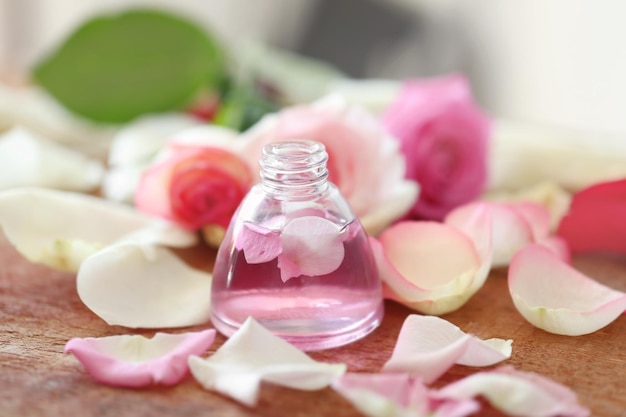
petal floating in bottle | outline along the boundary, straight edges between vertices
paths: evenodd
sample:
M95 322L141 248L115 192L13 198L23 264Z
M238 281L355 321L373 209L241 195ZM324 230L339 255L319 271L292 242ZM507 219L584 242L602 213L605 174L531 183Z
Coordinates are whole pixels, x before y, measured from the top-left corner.
M262 227L253 223L248 222L244 222L242 231L236 243L236 248L243 251L247 263L252 264L256 264L268 262L276 258L282 251L280 236L276 231Z
M278 264L281 269L281 279L285 282L290 279L301 275L314 276L326 275L336 270L341 264L344 258L344 247L340 230L333 222L317 216L306 216L291 220L285 227L281 235L282 252L278 257Z

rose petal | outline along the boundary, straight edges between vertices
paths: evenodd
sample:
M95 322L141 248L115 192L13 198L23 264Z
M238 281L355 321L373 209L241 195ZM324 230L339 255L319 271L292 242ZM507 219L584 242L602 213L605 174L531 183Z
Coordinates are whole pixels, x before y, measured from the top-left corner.
M278 265L281 270L281 279L285 282L292 278L302 275L317 276L329 274L339 268L344 258L344 246L342 241L340 228L332 222L321 217L313 216L303 216L292 220L286 224L281 234L281 241L282 251L278 257Z
M492 266L497 267L507 266L516 252L534 241L533 229L526 219L521 213L506 205L492 203L491 208L493 225L492 234L493 255Z
M244 222L241 234L239 235L239 239L236 243L236 248L243 251L247 263L254 264L268 262L276 258L282 252L281 242L279 233L273 230L265 228L249 222Z
M566 387L539 375L530 373L517 371L509 367L505 367L489 372L481 372L471 375L449 385L438 391L434 396L443 399L455 399L459 400L468 399L481 395L487 399L491 405L509 415L524 417L548 417L552 416L573 417L582 417L590 415L589 410L578 404L575 394Z
M76 115L63 106L49 92L38 86L32 85L22 85L16 88L9 88L9 105L13 107L12 124L23 126L62 145L70 147L80 152L99 157L105 157L111 139L118 128L117 126L94 122Z
M131 387L141 387L153 384L172 385L177 383L184 377L188 370L187 360L190 355L201 355L212 345L216 332L213 328L199 332L175 334L156 333L153 338L149 339L139 335L125 335L96 338L73 338L65 346L65 353L71 353L80 361L91 376L99 382L109 385Z
M471 366L488 366L502 361L510 357L512 340L492 339L482 340L461 331L458 327L443 319L432 316L409 315L404 322L391 357L382 368L383 372L408 372L412 375L420 375L427 384L434 381L456 363Z
M554 231L569 208L571 200L571 194L553 181L543 181L526 188L518 188L513 191L492 191L483 197L487 200L501 203L521 201L531 201L539 204L547 208L550 214L550 230Z
M552 333L575 336L594 332L610 323L626 310L626 294L607 287L582 274L563 262L550 250L537 244L526 247L516 254L510 265L508 278L509 290L516 308L524 318L537 327Z
M16 127L7 132L0 135L0 189L5 189L17 187L34 186L79 191L91 191L99 185L104 173L104 168L101 162L91 159L76 151L61 146L53 142L38 136L31 132L22 128Z
M574 195L568 214L563 218L559 226L558 234L567 240L573 252L606 251L626 254L626 207L626 179L618 181L601 183L583 190Z
M542 239L548 236L550 231L550 213L547 208L537 203L529 202L517 202L515 203L505 204L525 219L531 229L534 241Z
M470 415L479 410L480 406L478 402L474 400L431 401L430 394L427 388L419 378L411 378L407 373L367 374L348 373L332 383L332 387L349 401L360 411L370 417L406 417L410 416L425 417L461 417Z
M387 296L412 308L428 314L441 314L455 310L465 303L469 297L469 291L473 290L473 283L480 268L481 262L472 241L463 233L451 226L432 222L421 222L408 221L398 223L384 231L377 242L374 238L370 240L381 278L386 285Z
M237 332L213 355L206 359L195 356L189 357L189 366L194 377L206 390L214 390L252 407L257 403L259 386L262 380L290 388L305 390L316 390L326 387L335 379L343 374L346 368L345 364L329 364L317 362L287 342L271 333L251 318L248 318Z
M378 374L367 374L347 373L333 383L332 387L349 401L360 411L370 417L386 417L411 415L420 416L425 416L428 410L428 398L427 389L419 378L412 378L407 374L402 373Z
M462 206L454 210L446 216L445 223L458 229L471 239L481 261L480 266L470 287L467 291L468 299L482 287L487 278L492 265L493 258L492 237L492 211L490 205L478 203Z
M166 113L141 117L124 126L115 136L111 144L108 161L110 166L129 165L148 162L158 152L173 135L187 128L203 124L203 122L194 117L181 113Z
M122 239L156 243L176 247L191 246L197 242L196 236L160 219L153 218L124 205L83 194L33 188L23 188L0 192L0 222L7 237L20 253L32 262L43 263L54 268L69 271L76 271L85 258L105 246Z
M77 287L78 295L87 307L109 324L137 328L156 328L181 327L204 323L209 319L211 278L211 274L190 268L171 252L163 247L125 242L112 245L92 255L83 261L77 275Z
M551 250L561 260L566 263L571 264L571 254L569 246L567 242L564 238L557 236L550 236L535 242Z

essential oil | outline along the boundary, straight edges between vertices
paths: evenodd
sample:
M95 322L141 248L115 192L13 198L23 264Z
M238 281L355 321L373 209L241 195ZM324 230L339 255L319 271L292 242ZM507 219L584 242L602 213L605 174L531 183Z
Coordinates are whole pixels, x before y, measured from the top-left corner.
M241 204L230 225L217 256L213 276L212 299L212 321L218 331L230 337L250 315L272 332L304 350L315 350L343 345L366 335L379 325L383 312L381 284L366 233L337 188L327 180L327 155L323 146L317 142L298 140L266 145L261 163L261 183L255 186Z

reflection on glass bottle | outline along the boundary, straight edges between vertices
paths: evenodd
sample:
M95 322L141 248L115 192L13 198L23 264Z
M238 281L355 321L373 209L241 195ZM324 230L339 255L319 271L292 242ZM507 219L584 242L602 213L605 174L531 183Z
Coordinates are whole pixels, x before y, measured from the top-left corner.
M264 147L261 162L261 182L251 189L232 220L217 256L213 276L212 299L212 320L215 328L230 337L250 315L275 334L304 350L314 350L339 346L363 337L379 325L383 312L381 285L367 236L348 204L333 184L328 181L327 154L322 144L305 139L273 143Z

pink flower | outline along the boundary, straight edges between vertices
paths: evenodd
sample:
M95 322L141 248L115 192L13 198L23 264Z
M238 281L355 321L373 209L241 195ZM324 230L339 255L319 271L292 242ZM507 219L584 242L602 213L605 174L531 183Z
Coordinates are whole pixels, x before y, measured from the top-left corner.
M227 227L234 212L252 184L252 176L246 162L234 153L222 147L172 142L167 146L165 156L143 174L135 194L135 205L142 211L168 219L190 230L195 230L208 225L217 225Z
M473 101L470 89L466 80L461 76L448 76L427 80L413 80L406 82L397 99L385 112L383 122L389 131L398 138L407 161L407 172L406 177L417 181L421 187L420 197L410 212L411 217L440 220L455 207L473 200L482 193L487 179L487 155L489 131L489 120L479 109Z
M405 162L397 143L382 127L374 117L361 109L349 106L338 96L329 96L310 105L304 105L287 108L278 113L264 117L260 122L243 135L243 152L251 166L257 166L263 146L271 142L293 139L308 139L323 143L329 156L328 167L330 181L336 185L370 233L377 233L389 223L406 213L415 200L418 188L414 182L405 180Z

